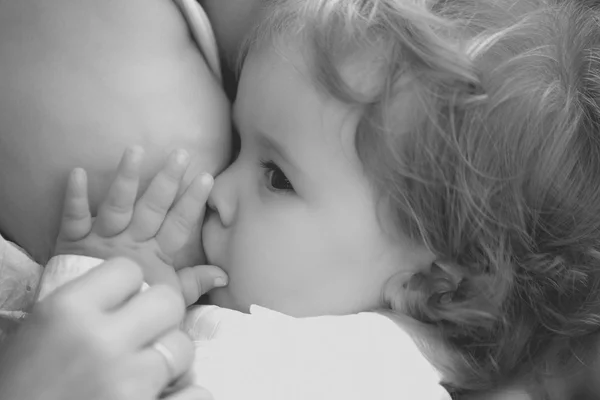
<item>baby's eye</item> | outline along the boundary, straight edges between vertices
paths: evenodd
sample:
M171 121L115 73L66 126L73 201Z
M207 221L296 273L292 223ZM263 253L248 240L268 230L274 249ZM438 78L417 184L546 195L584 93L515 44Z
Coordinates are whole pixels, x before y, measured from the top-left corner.
M275 191L294 191L293 187L289 180L280 168L272 161L261 161L261 167L265 169L265 176L267 180L267 185L270 190Z

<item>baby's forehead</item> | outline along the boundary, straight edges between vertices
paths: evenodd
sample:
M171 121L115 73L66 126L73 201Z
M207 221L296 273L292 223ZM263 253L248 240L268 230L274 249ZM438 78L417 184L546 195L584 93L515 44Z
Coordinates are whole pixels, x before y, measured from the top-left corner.
M335 96L340 95L342 91L351 91L365 100L376 96L382 91L387 77L387 62L383 56L387 53L384 48L356 48L350 49L334 57L324 55L314 47L314 43L301 36L297 37L287 34L271 37L248 48L241 64L241 76L249 60L255 65L259 62L263 71L267 72L271 68L274 60L283 61L287 67L295 70L306 79L306 83L313 85L319 90ZM408 74L402 77L402 82L409 82Z
M386 66L381 57L383 49L358 49L339 58L339 64L331 65L316 58L306 41L283 36L271 41L255 46L248 52L241 74L240 90L234 108L234 120L243 120L239 115L248 114L248 108L252 109L256 108L255 100L257 96L272 102L274 97L282 96L281 89L291 86L291 80L296 85L301 85L314 89L319 94L318 98L323 104L332 102L350 105L352 109L363 115L369 111L369 106L379 107L386 115L386 120L380 122L395 126L395 133L403 133L422 120L424 113L423 105L415 100L426 88L409 73L397 77L394 94L384 101L381 100L387 84ZM269 107L276 108L283 106L280 102ZM295 107L298 113L302 112L296 101ZM323 69L322 65L331 66L331 70ZM294 104L288 100L284 104Z

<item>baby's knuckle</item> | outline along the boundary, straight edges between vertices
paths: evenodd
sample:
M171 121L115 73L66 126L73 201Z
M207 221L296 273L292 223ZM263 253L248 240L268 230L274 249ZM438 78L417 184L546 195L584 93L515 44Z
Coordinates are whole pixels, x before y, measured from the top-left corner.
M180 170L167 168L162 171L162 175L165 180L164 184L169 186L174 185L179 186L181 177L181 173Z
M124 204L123 204L116 202L112 202L104 204L104 211L108 212L114 215L127 215L131 213L132 209L132 208Z
M72 209L68 209L63 212L65 219L73 220L77 220L76 221L85 219L89 216L89 212L84 210L76 209L77 210Z
M162 215L166 213L169 207L169 205L162 204L157 201L149 201L145 203L145 207L153 214Z
M180 214L177 214L173 216L173 223L177 230L181 231L182 232L191 232L192 228L192 224L191 221Z

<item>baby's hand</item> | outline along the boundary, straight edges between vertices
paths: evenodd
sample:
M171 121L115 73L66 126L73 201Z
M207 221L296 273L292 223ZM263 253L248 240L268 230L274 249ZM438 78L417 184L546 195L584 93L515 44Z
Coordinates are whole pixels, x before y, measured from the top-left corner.
M225 286L227 278L223 271L213 266L198 266L174 271L173 260L176 254L188 240L194 226L203 217L207 199L213 183L212 177L207 174L197 176L177 200L178 191L189 163L188 154L180 150L173 153L162 170L158 172L143 195L136 201L140 177L140 168L143 158L143 151L139 148L133 148L126 151L119 165L116 176L104 201L99 207L97 216L92 218L89 207L86 172L81 169L75 169L70 176L67 188L61 225L54 254L76 254L104 259L119 256L131 258L142 266L147 284L167 284L182 292L187 305L192 304L204 293L217 286Z

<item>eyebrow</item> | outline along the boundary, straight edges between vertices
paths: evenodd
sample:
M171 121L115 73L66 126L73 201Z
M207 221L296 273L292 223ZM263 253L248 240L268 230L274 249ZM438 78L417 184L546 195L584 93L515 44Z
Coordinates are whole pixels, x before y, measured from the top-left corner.
M265 149L274 151L276 153L285 161L298 171L300 171L299 167L294 161L294 159L288 151L279 143L276 140L262 132L257 133L259 144Z
M277 153L281 157L289 161L290 157L288 153L278 142L262 132L258 132L257 137L258 135L259 142L261 146L268 150L271 150Z
M260 146L268 150L274 151L276 153L288 164L292 167L298 172L301 171L297 163L294 162L294 159L288 151L279 143L273 138L261 131L257 131L258 142ZM238 135L241 135L238 125L238 115L235 108L234 108L231 119L233 126L238 133Z

